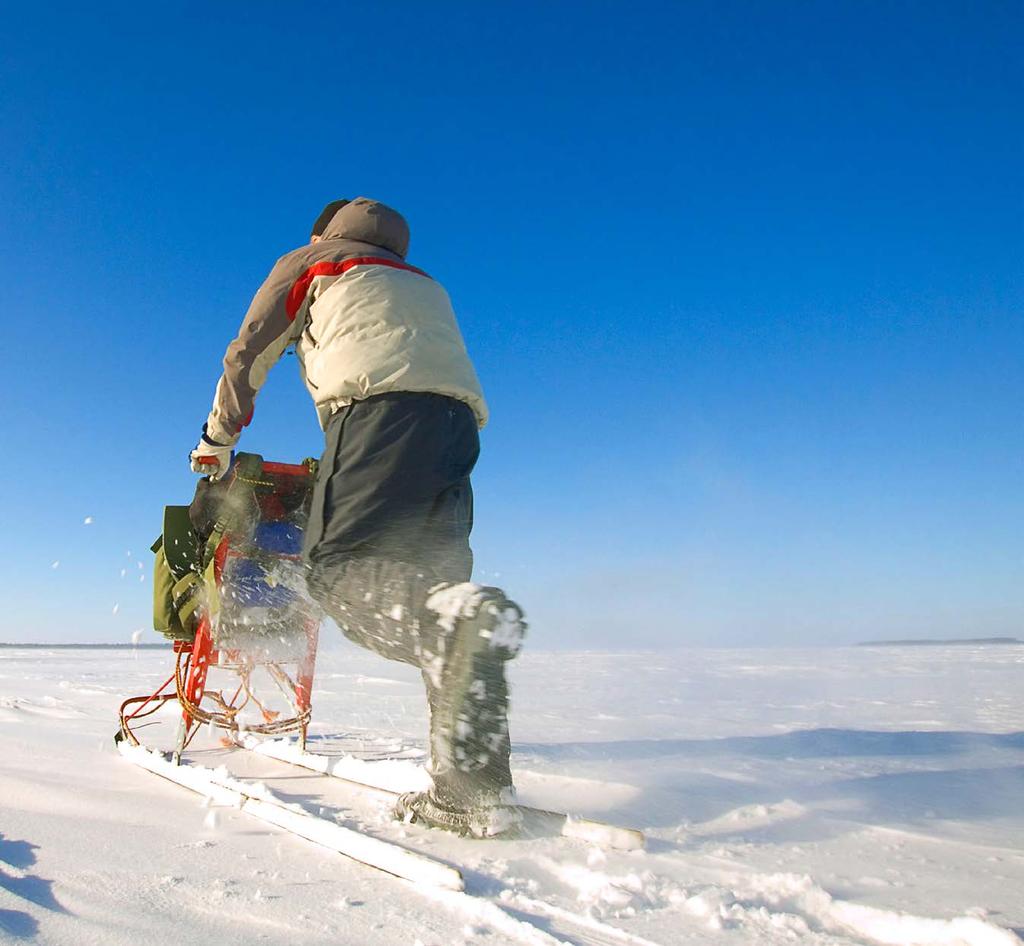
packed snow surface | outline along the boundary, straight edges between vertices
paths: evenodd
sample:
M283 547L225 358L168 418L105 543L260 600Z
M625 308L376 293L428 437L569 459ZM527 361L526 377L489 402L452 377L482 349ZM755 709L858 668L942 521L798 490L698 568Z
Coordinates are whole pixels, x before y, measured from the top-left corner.
M439 946L718 944L1019 946L1024 929L1024 646L541 654L527 650L512 666L514 765L522 801L646 830L647 850L622 853L551 835L511 841L470 841L390 821L388 797L256 753L227 748L205 730L188 759L262 786L291 805L462 869L465 893L401 881L188 791L130 763L113 748L119 700L154 689L172 670L169 650L0 650L0 942L73 945L169 942ZM337 759L338 774L383 762L397 789L422 785L425 729L422 686L417 672L344 645L331 645L319 657L311 750ZM170 707L139 732L153 747L171 748L175 719Z

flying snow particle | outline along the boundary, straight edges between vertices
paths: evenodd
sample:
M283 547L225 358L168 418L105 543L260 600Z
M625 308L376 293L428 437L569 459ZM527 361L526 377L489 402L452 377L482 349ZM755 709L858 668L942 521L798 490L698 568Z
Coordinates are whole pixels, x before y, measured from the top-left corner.
M131 639L133 645L137 645L140 641L144 633L143 629L138 629L132 632Z
M139 578L139 582L144 582L145 580L145 575L140 575Z
M204 827L211 830L215 830L218 826L219 818L218 812L214 809L210 809L207 813L204 819Z
M83 521L83 525L89 525L93 524L94 520L92 516L86 516Z
M112 611L112 615L117 615L119 611L120 607L119 604L115 604L113 607Z
M56 560L52 562L50 567L55 570L59 568L60 564L60 560Z
M143 562L139 561L137 561L137 567L140 571L141 570L145 567L144 566Z
M126 569L122 568L120 571L120 576L122 579L126 577L127 571Z

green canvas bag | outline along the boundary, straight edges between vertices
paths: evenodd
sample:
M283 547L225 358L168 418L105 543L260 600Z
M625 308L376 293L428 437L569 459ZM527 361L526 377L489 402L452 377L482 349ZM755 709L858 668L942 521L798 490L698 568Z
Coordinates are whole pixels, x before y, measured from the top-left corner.
M230 476L218 484L200 480L191 506L167 506L164 511L163 534L151 547L156 556L154 566L154 629L171 640L193 641L202 609L215 621L221 605L215 574L215 553L225 534L230 533L240 538L250 535L260 517L258 497L275 492L274 475L263 475L263 457L257 454L237 453ZM308 459L303 462L314 478L318 467L316 460Z
M167 506L164 512L164 531L151 548L155 555L153 578L154 593L153 606L153 628L170 640L193 640L198 621L198 609L201 602L202 580L198 570L201 566L199 540L190 523L188 506Z

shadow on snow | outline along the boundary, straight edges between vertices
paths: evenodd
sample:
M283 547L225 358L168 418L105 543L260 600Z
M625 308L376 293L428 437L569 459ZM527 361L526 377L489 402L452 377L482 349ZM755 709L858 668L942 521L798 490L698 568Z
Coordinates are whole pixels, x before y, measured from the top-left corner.
M786 799L810 808L801 818L781 818L790 837L799 832L796 822L802 820L813 837L844 830L840 823L822 824L818 814L861 823L919 823L942 819L974 821L1019 816L1024 787L1024 733L993 734L950 731L876 731L817 729L766 736L722 738L516 744L516 764L527 769L532 759L565 764L561 774L615 778L607 763L626 763L629 774L622 779L642 787L640 795L601 817L640 822L649 827L702 823L750 805L770 806ZM771 813L760 827L735 825L735 834L772 832ZM641 770L633 763L649 761Z
M516 745L516 752L542 758L563 761L585 759L608 761L624 761L680 755L699 758L729 755L740 755L766 759L799 758L803 759L872 756L921 756L954 755L986 748L1024 750L1024 732L1000 734L934 731L870 731L824 728L795 731L778 735L711 739L639 740L612 742L536 743Z
M53 882L31 874L18 875L9 873L0 865L0 888L25 901L48 910L63 913L68 912L57 900L52 890ZM0 834L0 862L22 872L36 863L35 851L38 846L22 840L9 840ZM38 922L31 914L18 910L1 909L0 914L0 930L16 938L28 939L35 936L40 928Z

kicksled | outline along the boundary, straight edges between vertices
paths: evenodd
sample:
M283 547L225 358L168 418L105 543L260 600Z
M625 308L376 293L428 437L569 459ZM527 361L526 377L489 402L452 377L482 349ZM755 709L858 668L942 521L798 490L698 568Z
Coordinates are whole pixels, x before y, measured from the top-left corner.
M464 889L459 869L383 838L346 826L281 799L264 786L189 761L184 755L199 732L220 733L221 746L261 755L342 781L355 788L394 797L423 785L402 784L387 763L311 752L307 743L321 614L307 593L299 554L317 465L312 459L300 464L272 463L255 454L238 454L229 474L217 484L202 480L191 505L166 507L163 533L154 545L154 628L173 642L173 666L167 679L152 693L129 697L121 705L116 744L124 759L208 799L211 804L229 806L357 861L409 881L447 890ZM520 806L525 835L554 834L617 850L641 850L645 842L641 831L528 806ZM168 706L179 715L172 747L161 751L146 745L140 734Z

